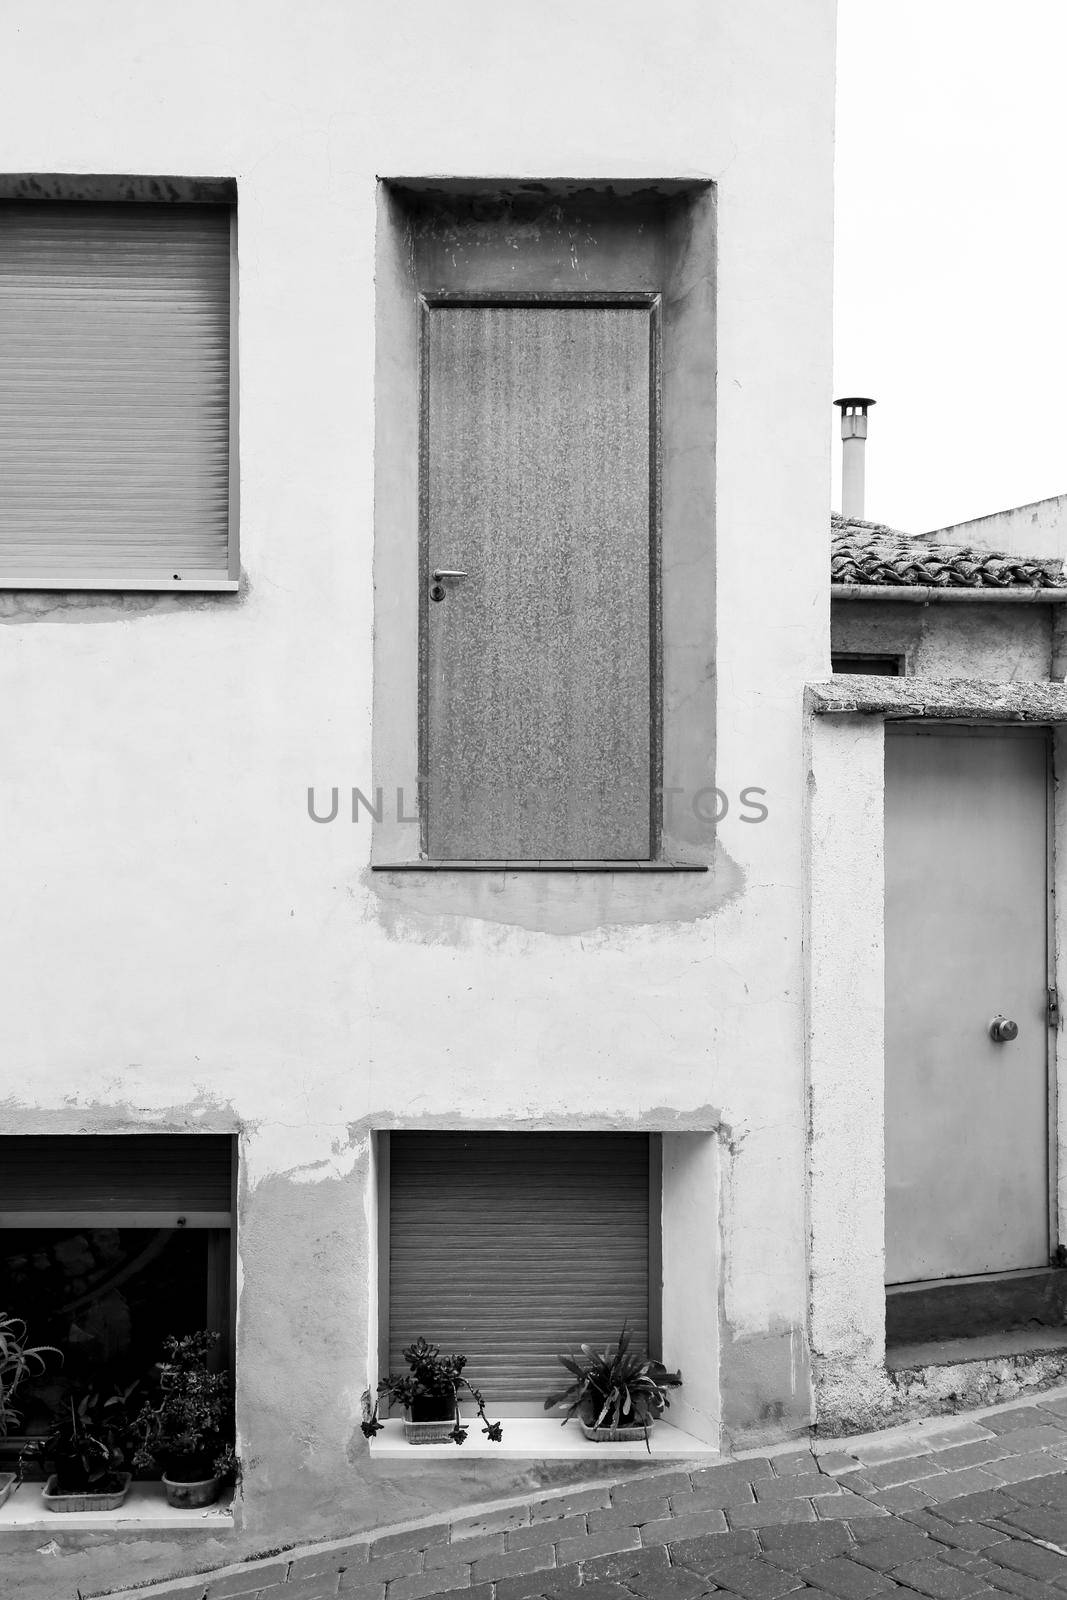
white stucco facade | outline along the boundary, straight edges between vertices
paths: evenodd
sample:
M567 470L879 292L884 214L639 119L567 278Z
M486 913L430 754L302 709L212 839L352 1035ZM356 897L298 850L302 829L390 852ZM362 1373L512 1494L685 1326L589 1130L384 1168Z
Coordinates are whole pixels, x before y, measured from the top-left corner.
M200 3L166 14L123 0L90 9L47 0L10 12L2 143L10 172L226 175L238 184L241 593L232 597L0 594L5 901L0 947L6 990L4 1132L192 1130L239 1133L237 1385L245 1536L298 1523L303 1534L379 1523L503 1490L515 1467L375 1465L359 1430L359 1393L375 1374L375 1132L393 1127L614 1128L664 1132L664 1330L691 1386L680 1398L695 1429L735 1445L795 1436L811 1421L806 1247L803 684L828 672L828 501L834 4L829 0L678 0L651 27L637 6L390 8ZM707 180L716 192L715 599L702 669L714 684L715 758L704 777L730 799L699 876L509 874L396 881L370 871L370 825L349 820L347 795L404 781L372 765L372 629L389 627L390 595L373 595L377 179L392 176ZM335 785L343 798L334 823L309 819L308 787L324 802ZM755 825L738 800L748 785L765 791L766 819ZM826 1350L846 1336L830 1316L815 1339Z

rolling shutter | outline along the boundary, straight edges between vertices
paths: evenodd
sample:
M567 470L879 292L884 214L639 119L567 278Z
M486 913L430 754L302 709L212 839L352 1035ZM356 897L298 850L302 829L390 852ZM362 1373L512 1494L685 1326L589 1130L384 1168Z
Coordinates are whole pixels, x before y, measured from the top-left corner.
M9 586L179 587L230 586L230 218L229 206L4 202L0 208L0 583Z
M0 1136L0 1226L57 1226L76 1217L108 1218L112 1225L168 1226L184 1215L187 1226L228 1227L230 1222L233 1139L228 1135L138 1135Z
M393 1133L390 1139L389 1371L405 1371L402 1349L419 1335L468 1357L468 1379L494 1401L540 1402L566 1378L557 1356L584 1342L614 1342L624 1322L632 1330L635 1349L647 1347L649 1323L649 1138L647 1134Z

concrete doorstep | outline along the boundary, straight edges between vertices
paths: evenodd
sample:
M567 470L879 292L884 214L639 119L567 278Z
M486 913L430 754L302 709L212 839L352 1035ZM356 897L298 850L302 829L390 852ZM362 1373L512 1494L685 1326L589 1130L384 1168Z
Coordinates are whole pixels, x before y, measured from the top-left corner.
M1035 1399L856 1437L703 1465L692 1462L656 1468L620 1480L490 1504L450 1521L429 1520L284 1552L173 1581L97 1593L160 1600L433 1600L447 1595L476 1600L691 1600L766 1600L803 1591L846 1600L868 1600L897 1591L943 1600L970 1600L970 1596L1067 1597L1067 1391L1066 1387Z

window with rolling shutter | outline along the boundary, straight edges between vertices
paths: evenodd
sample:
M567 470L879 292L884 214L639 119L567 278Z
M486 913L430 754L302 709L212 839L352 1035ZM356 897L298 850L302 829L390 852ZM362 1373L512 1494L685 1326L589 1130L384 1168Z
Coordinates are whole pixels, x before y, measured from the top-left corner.
M468 1357L467 1376L493 1403L524 1402L536 1410L564 1376L557 1357L584 1342L601 1344L615 1341L624 1323L632 1332L635 1349L654 1346L659 1292L649 1265L658 1248L659 1182L650 1181L650 1162L658 1148L649 1134L582 1133L400 1132L389 1135L389 1187L388 1371L404 1371L403 1348L420 1336Z
M128 1135L0 1136L0 1310L26 1323L31 1342L60 1349L64 1381L125 1387L145 1378L159 1359L165 1338L207 1327L222 1334L218 1360L233 1364L233 1185L236 1168L234 1139L228 1135L132 1134ZM17 1452L19 1438L46 1431L63 1390L55 1384L54 1364L19 1390L19 1430L0 1444Z
M170 204L3 200L0 209L0 587L208 590L237 588L235 422L234 209L230 204Z
M98 1225L179 1226L221 1228L230 1227L233 1141L230 1135L136 1135L0 1136L0 1227L54 1226L68 1217L83 1219L90 1215Z

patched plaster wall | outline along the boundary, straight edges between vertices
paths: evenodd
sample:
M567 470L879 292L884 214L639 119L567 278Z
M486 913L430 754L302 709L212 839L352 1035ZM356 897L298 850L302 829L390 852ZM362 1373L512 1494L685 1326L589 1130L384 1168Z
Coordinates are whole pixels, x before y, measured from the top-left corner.
M827 555L834 7L831 0L671 0L654 31L632 0L612 10L461 0L445 14L417 0L398 13L324 1L315 7L195 0L173 13L122 0L82 13L56 0L15 6L0 121L6 163L19 172L227 174L238 181L242 594L222 601L21 599L0 607L0 741L4 764L5 1128L31 1130L199 1128L240 1132L238 1398L245 1540L357 1528L541 1481L555 1469L536 1463L373 1464L358 1428L358 1394L372 1375L374 1241L369 1129L398 1123L708 1128L691 1120L710 1104L731 1138L722 1212L684 1269L720 1307L693 1403L712 1418L719 1386L726 1427L782 1437L806 1424L803 1007L801 940L801 685L828 671ZM387 895L370 887L368 821L311 822L306 794L393 781L371 769L371 691L376 175L701 179L717 186L715 650L700 665L714 688L716 768L705 776L730 799L703 879L487 878L460 897L414 879ZM737 797L748 784L764 790L765 820L744 814Z
M1060 606L1000 604L993 599L980 602L918 604L892 601L833 601L831 625L833 651L905 655L907 673L941 679L970 678L1004 681L1047 681L1052 673L1053 623Z

